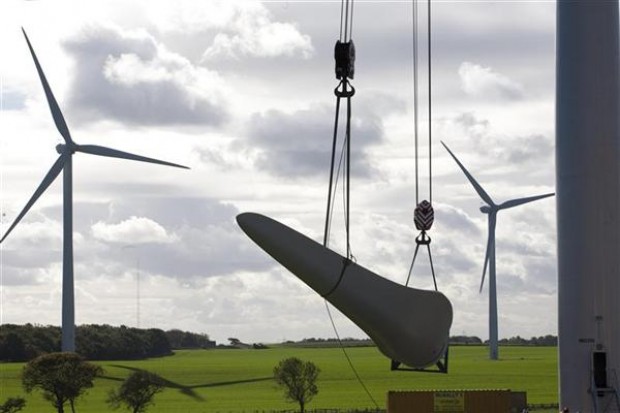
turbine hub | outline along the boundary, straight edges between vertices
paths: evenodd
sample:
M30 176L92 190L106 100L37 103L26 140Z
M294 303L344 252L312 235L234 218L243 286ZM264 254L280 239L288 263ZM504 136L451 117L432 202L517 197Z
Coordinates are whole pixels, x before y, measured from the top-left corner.
M486 205L485 205L481 207L480 206L480 211L483 213L488 214L492 211L491 210L490 206Z
M60 155L65 154L72 155L76 150L77 146L73 143L68 143L70 144L57 144L56 149L57 153L62 154Z

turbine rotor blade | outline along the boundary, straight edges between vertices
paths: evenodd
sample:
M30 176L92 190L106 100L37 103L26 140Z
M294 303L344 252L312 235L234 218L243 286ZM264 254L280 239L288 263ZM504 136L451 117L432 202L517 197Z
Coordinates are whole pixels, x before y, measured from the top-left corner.
M70 133L64 118L41 67L37 57L31 44L25 30L21 28L27 43L34 62L47 99L48 104L54 121L58 131L63 137L66 143L69 144L73 143Z
M75 145L75 151L93 155L116 158L138 161L163 165L187 169L189 169L189 167L169 162L134 154L96 145Z
M491 249L495 247L495 237L496 217L496 213L490 213L488 221L489 225L489 231L484 263L482 277L480 286L479 293L482 293L483 288L485 279L486 271L488 265L491 257L490 256Z
M483 271L479 290L479 293L482 293L483 288L486 274L486 270L488 265L489 257L489 239L487 242L487 248L485 256Z
M545 198L556 195L554 193L549 193L547 194L529 197L510 200L503 203L498 206L498 210L501 209L506 209L510 208L534 201Z
M0 243L4 241L11 232L26 214L32 206L51 184L63 169L66 160L66 156L71 156L62 154L54 163L25 206L4 235L0 240Z
M488 194L475 179L467 170L464 166L452 152L445 143L441 141L442 144L456 162L472 185L478 194L487 204L491 206L495 206L495 204L491 198Z

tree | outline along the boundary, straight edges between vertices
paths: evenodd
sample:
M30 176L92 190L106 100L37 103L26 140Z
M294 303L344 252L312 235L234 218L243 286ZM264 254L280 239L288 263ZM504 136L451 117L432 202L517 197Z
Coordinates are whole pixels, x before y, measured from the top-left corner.
M279 385L284 388L285 394L285 398L290 401L299 403L301 413L304 413L305 405L319 392L316 383L320 369L313 363L309 361L305 362L295 357L291 357L283 360L274 368L274 378Z
M75 412L75 400L88 389L92 387L95 378L103 373L103 368L90 363L76 353L66 352L52 353L40 356L27 363L22 372L22 383L25 389L29 393L36 389L41 390L45 399L50 401L59 413L64 413L64 405L69 402L72 412Z
M11 397L6 400L0 407L0 413L15 413L22 410L25 406L26 400L20 397L16 398Z
M235 346L241 344L241 342L238 338L234 338L232 337L227 339L230 341L230 345Z
M108 403L111 407L116 409L123 405L134 413L141 413L145 412L148 406L153 403L153 399L155 395L163 390L164 386L164 381L159 375L142 370L136 370L129 375L117 390L111 391L107 400Z

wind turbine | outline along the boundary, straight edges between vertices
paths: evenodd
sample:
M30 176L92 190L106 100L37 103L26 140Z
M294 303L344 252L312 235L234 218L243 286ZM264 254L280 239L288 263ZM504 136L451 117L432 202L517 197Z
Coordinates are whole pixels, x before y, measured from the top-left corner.
M545 198L555 195L555 193L551 193L529 197L515 199L506 201L500 204L496 204L488 194L468 171L451 151L445 143L441 142L446 149L461 169L478 194L486 204L480 208L481 212L488 215L488 238L485 258L480 288L480 294L484 284L487 264L489 268L489 342L490 360L498 360L498 326L497 303L496 275L495 233L497 218L497 213L502 210L514 207Z
M39 198L62 171L63 175L63 275L62 298L62 351L75 351L75 323L74 300L73 244L72 201L72 157L74 153L81 152L86 154L125 159L190 169L184 166L96 145L79 145L72 139L64 118L45 76L26 33L22 27L23 33L29 48L47 99L55 125L66 143L55 146L59 156L23 209L18 215L0 241L2 243Z

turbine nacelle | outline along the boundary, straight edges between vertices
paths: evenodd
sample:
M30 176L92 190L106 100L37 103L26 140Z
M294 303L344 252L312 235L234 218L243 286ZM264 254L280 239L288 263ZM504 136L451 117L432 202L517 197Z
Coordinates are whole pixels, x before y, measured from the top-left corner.
M74 153L76 151L68 145L66 144L61 144L63 143L56 145L56 148L55 146L56 152L60 155L70 155Z
M481 207L480 206L480 211L485 214L487 214L491 213L492 209L490 206L486 205L485 205Z

